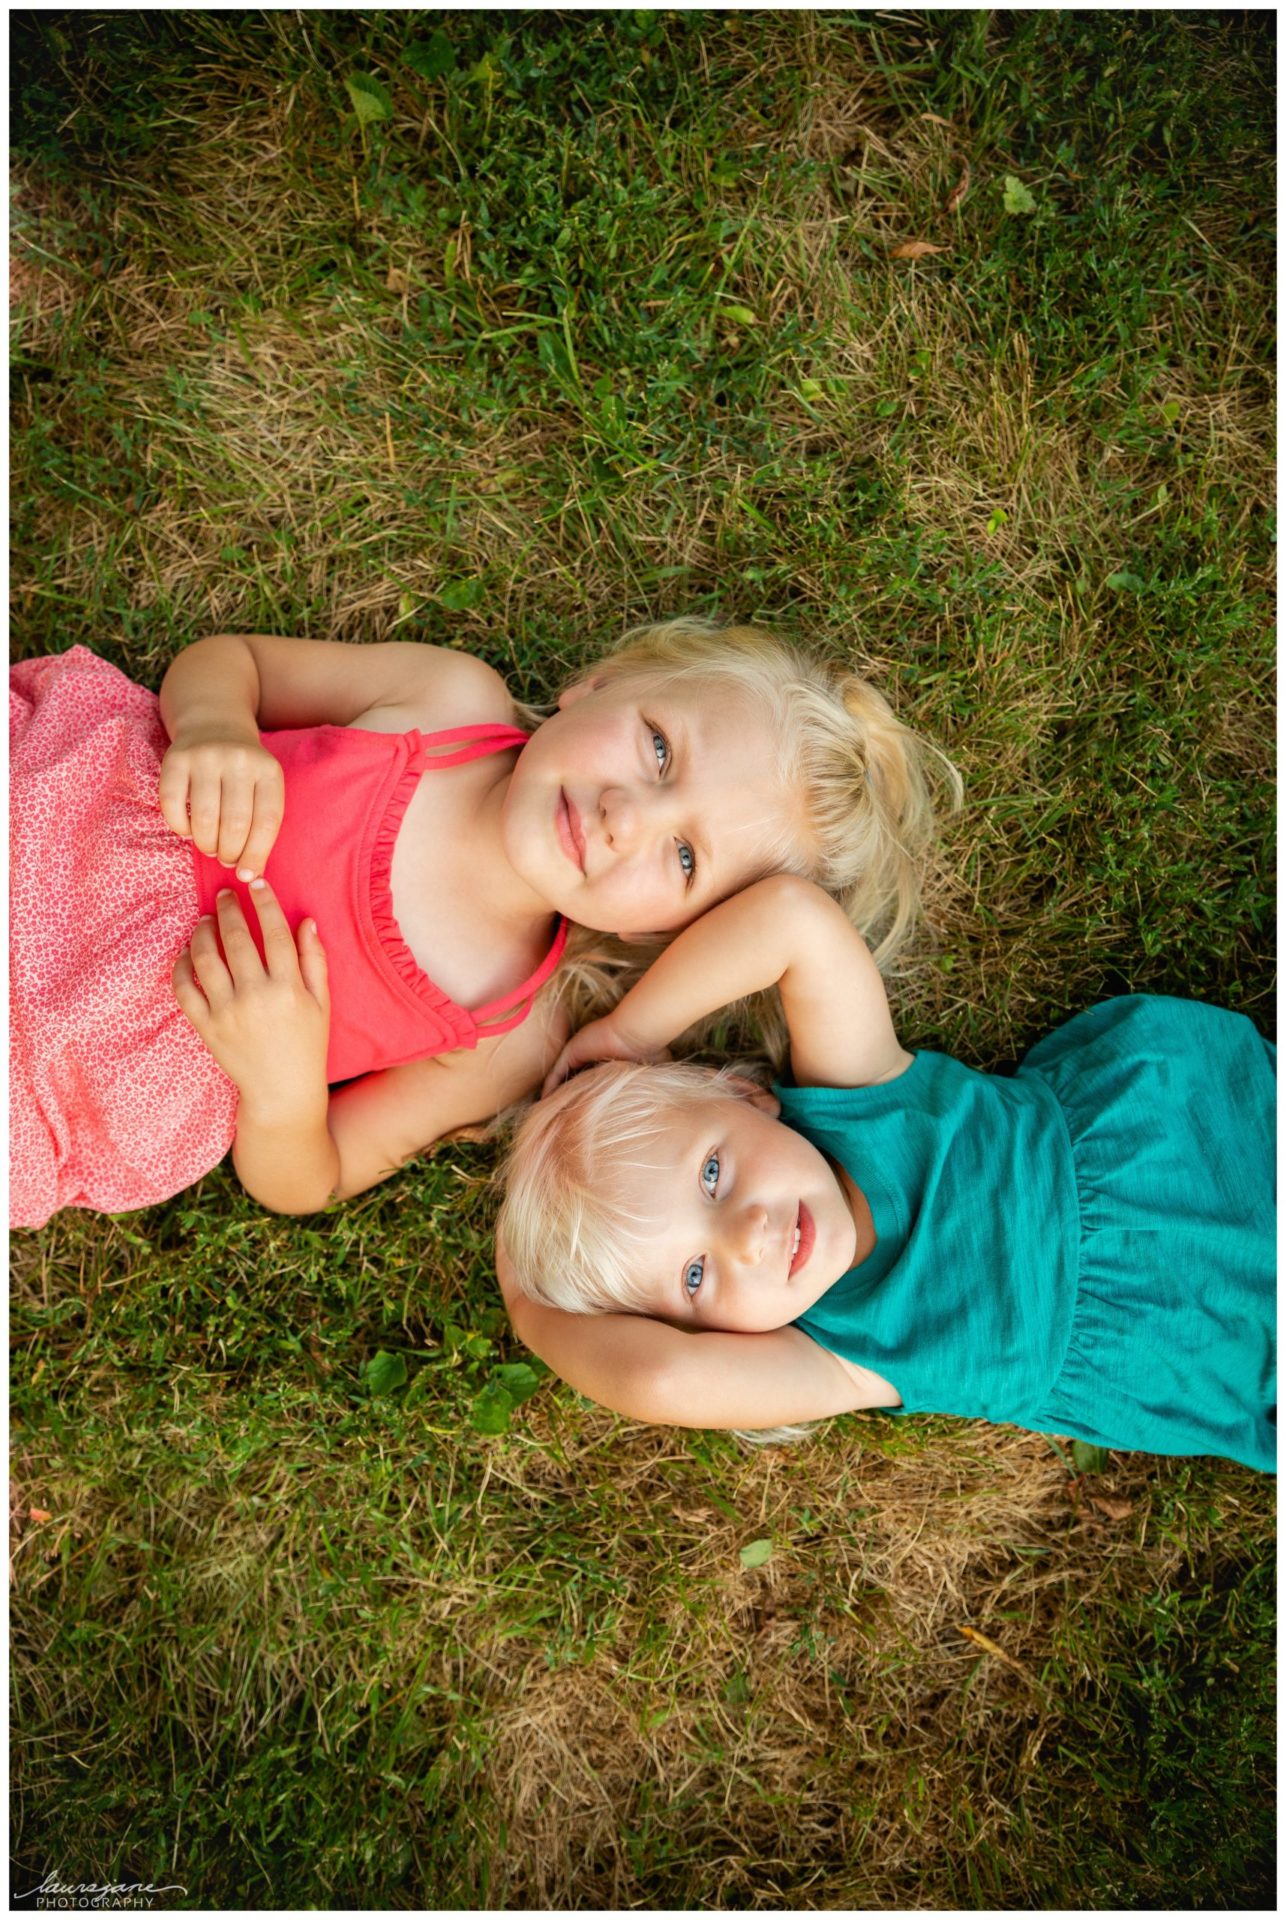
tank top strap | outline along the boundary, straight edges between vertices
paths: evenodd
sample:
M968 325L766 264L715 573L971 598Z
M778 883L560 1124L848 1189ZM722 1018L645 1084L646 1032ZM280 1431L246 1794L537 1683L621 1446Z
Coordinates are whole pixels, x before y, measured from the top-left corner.
M488 755L525 745L530 735L521 729L498 723L481 723L428 733L414 732L416 760L425 770L454 767Z
M520 1024L530 1010L530 1002L556 969L563 955L571 928L566 919L560 918L559 926L547 955L529 978L512 991L474 1011L472 1017L482 1037L487 1038L506 1032Z

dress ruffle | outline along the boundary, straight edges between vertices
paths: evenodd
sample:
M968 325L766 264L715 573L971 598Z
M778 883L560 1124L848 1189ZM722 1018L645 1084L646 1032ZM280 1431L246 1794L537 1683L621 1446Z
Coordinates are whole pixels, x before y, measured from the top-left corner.
M1275 1050L1244 1017L1195 1002L1137 995L1107 1002L1074 1019L1031 1050L1018 1074L1036 1074L1055 1092L1067 1124L1080 1214L1080 1266L1074 1311L1064 1357L1044 1402L1026 1423L1108 1445L1146 1445L1155 1451L1208 1451L1272 1472L1276 1459L1276 1357L1273 1266Z

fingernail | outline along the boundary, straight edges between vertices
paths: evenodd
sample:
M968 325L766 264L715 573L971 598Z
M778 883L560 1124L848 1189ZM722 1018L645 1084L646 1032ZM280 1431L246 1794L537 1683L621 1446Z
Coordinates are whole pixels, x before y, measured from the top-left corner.
M248 868L239 868L236 869L236 877L244 883L254 881L254 871Z
M264 878L255 878L250 880L250 890L255 891L265 890L266 885Z
M235 897L231 889L223 888L218 893L217 898L220 902L232 900Z

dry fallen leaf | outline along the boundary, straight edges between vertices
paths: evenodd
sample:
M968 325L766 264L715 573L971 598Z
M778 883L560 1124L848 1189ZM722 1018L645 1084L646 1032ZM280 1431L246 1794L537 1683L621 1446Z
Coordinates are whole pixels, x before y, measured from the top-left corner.
M42 1523L51 1521L52 1515L49 1511L34 1506L29 1508L29 1517L33 1522Z
M938 125L949 128L952 126L952 122L937 115L929 112L924 112L919 116L923 119Z
M1117 1520L1127 1519L1134 1512L1134 1502L1127 1499L1111 1498L1103 1495L1087 1493L1086 1498L1089 1504L1110 1519Z
M948 248L921 241L908 241L891 248L889 255L890 259L917 259L930 255L935 255L947 252Z
M969 188L971 177L970 167L965 162L959 181L947 198L944 204L944 212L949 214L955 211L961 204Z

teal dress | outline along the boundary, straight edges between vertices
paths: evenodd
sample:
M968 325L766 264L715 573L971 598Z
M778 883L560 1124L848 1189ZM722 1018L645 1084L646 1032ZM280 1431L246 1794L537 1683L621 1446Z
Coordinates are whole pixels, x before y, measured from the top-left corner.
M983 1418L1118 1448L1179 1455L1212 1454L1275 1471L1275 1050L1244 1017L1193 1002L1132 996L1107 1002L1072 1020L1032 1050L1012 1078L978 1073L944 1056L921 1052L902 1076L884 1086L848 1089L778 1087L784 1119L845 1168L869 1200L878 1240L870 1256L838 1280L796 1323L820 1344L879 1373L898 1389L904 1409Z

